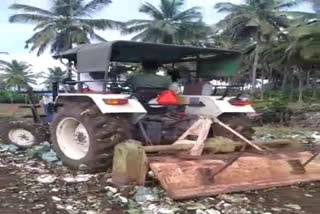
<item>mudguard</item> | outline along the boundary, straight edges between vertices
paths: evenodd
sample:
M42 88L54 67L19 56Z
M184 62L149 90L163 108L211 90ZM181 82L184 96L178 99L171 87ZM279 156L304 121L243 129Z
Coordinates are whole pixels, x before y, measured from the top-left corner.
M143 106L142 106L138 100L131 98L130 99L128 95L118 94L91 94L87 93L87 94L83 93L75 94L72 93L68 94L60 94L57 98L55 103L59 103L63 102L63 99L67 99L67 100L72 97L86 97L91 99L97 106L103 114L110 113L133 113L146 114L147 112ZM104 99L124 99L122 98L126 98L128 99L128 103L123 105L109 105L104 102Z
M182 95L184 96L180 96L182 99L189 100L185 102L191 103L190 102L192 100L198 100L204 104L204 106L203 107L195 106L197 107L191 106L187 106L186 108L186 112L187 114L198 115L204 115L216 117L224 113L255 113L255 111L252 107L251 105L241 106L235 106L230 104L229 101L233 97L227 97L222 100L221 101L221 96L188 96Z

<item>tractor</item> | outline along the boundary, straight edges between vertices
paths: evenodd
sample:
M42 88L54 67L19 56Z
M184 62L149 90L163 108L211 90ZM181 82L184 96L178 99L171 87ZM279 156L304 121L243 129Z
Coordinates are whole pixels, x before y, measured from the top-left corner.
M248 139L252 137L254 131L250 125L250 120L246 115L255 112L247 98L243 97L239 86L232 85L225 88L223 95L215 95L220 85L212 85L212 94L201 95L201 78L209 78L218 73L231 74L237 70L238 60L241 54L236 51L220 49L126 41L114 41L105 43L91 44L85 44L58 54L53 57L62 61L68 68L70 74L76 72L76 80L69 78L62 83L67 86L64 93L58 93L60 86L56 84L53 93L53 103L50 104L50 108L53 113L53 119L50 125L51 142L55 151L64 164L74 169L78 169L81 165L85 165L92 171L99 171L107 169L112 163L113 149L119 143L129 139L136 139L148 145L170 144L176 141L197 119L200 114L218 118ZM170 67L175 73L175 65L183 63L194 64L195 69L187 71L189 77L193 75L193 81L179 86L183 89L181 94L175 95L177 99L176 103L157 102L160 95L169 88L157 88L149 87L133 88L128 84L121 68L126 67L127 63L138 65L144 62L155 62L163 67ZM220 135L232 138L234 137L220 129L218 125L213 124L209 135L215 136ZM229 96L228 92L230 88L237 88L238 93L234 96Z
M52 147L65 165L76 170L84 169L94 172L109 170L112 164L112 182L127 185L128 181L143 185L148 165L172 199L185 199L195 197L289 185L301 182L320 181L320 169L319 148L313 148L309 151L302 147L299 139L282 139L270 141L250 141L254 132L250 124L255 113L247 97L242 92L240 85L223 86L222 94L218 93L221 85L214 85L206 81L222 74L229 75L236 73L240 53L236 51L219 49L124 41L115 41L104 43L82 45L53 56L67 66L70 75L60 83L54 83L51 102L45 101L48 121L53 116L49 124L40 120L35 101L30 107L33 113L34 128L14 122L6 134L12 143L25 148L39 143L40 135L50 131ZM135 68L147 63L153 62L163 68L157 75L150 75L146 78L140 78L140 88L128 80L141 74ZM174 82L170 87L156 87L147 79L151 76L160 82L164 80L167 70L171 73L184 72L187 81ZM215 149L210 153L204 153L213 145L238 146L224 155ZM157 152L156 156L152 154L147 156L146 152ZM235 95L229 95L231 90L235 91ZM180 64L187 64L188 70ZM72 77L75 72L76 80ZM131 72L131 76L126 75Z

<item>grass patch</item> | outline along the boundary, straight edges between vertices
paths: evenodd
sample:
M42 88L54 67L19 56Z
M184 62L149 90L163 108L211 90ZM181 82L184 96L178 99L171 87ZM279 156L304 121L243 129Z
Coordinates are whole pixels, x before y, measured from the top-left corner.
M293 127L288 127L272 125L268 125L266 126L253 128L256 130L256 135L260 135L261 136L266 135L281 136L285 136L299 134L303 134L307 132L311 132L318 131L320 130L317 128L311 128Z

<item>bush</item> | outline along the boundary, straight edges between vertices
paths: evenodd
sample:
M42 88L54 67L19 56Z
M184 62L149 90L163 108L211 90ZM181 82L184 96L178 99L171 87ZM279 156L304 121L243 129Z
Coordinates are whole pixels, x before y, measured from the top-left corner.
M277 122L283 123L289 120L290 113L288 109L289 98L288 94L285 93L281 91L271 91L268 97L263 101L254 101L254 107L257 112L262 114L261 119L263 124L264 123L273 123Z
M0 103L18 103L24 104L22 103L27 103L29 99L28 100L28 95L24 93L18 92L8 91L4 90L0 90ZM35 96L36 102L40 102L38 101L42 98L42 94L36 94Z

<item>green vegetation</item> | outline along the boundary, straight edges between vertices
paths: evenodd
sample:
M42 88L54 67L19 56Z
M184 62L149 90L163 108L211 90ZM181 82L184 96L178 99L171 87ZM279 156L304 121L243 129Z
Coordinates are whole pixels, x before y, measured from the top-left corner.
M96 34L96 30L103 30L117 28L124 34L134 34L132 40L162 43L196 45L204 47L214 47L227 48L242 51L243 55L239 72L241 77L227 78L230 83L251 83L251 96L267 102L275 98L287 97L288 102L319 102L320 48L320 14L286 10L300 4L301 0L246 0L241 4L234 4L227 2L222 2L212 5L219 12L227 13L226 17L215 25L210 26L203 22L200 7L186 8L186 0L159 0L159 5L154 5L148 2L141 4L139 11L143 14L149 16L149 19L134 19L124 23L107 19L95 19L94 15L107 5L111 4L111 0L93 0L89 1L77 0L47 0L51 3L51 7L47 9L37 8L30 5L14 4L9 8L22 12L9 17L10 22L29 23L35 24L35 34L26 41L26 45L32 45L30 50L37 50L39 55L50 46L51 52L56 53L79 44L88 43L92 40L105 40ZM64 71L50 70L45 83L48 85L58 77L64 75ZM314 5L314 11L319 12L319 0L307 0ZM17 88L19 84L11 84L11 87Z
M17 92L6 90L0 90L0 103L12 103L10 104L19 103L27 103L29 102L28 97L29 96L25 93ZM34 97L37 102L42 99L42 94L38 94L34 95Z
M152 19L135 19L127 22L122 32L125 34L139 33L131 39L135 40L147 42L166 43L171 44L184 44L189 43L195 40L204 38L209 31L209 28L202 21L202 15L199 7L194 7L186 10L182 10L186 0L162 0L158 8L150 3L145 3L141 5L140 12L147 15Z
M58 82L66 78L67 72L67 71L62 70L61 67L54 67L52 68L48 68L48 74L45 76L46 80L45 79L44 83L48 89L52 89L51 88L53 82Z
M36 82L36 77L39 76L31 72L31 65L30 65L25 62L14 60L10 62L4 61L5 60L0 60L0 85L5 88L12 89L14 89L18 91L21 91L21 89L25 89L29 87L29 84L35 84Z
M10 9L17 10L23 12L10 16L9 21L13 23L32 23L37 25L34 27L35 34L26 41L26 48L31 44L30 50L32 51L37 50L38 55L41 55L49 46L52 53L60 52L70 48L75 44L79 44L90 43L90 39L101 41L106 41L96 33L95 30L102 30L121 27L119 26L123 25L119 22L107 19L94 19L90 18L93 14L98 12L111 3L111 0L92 0L87 3L82 0L49 0L52 6L48 9L37 8L31 5L17 4L12 4Z

